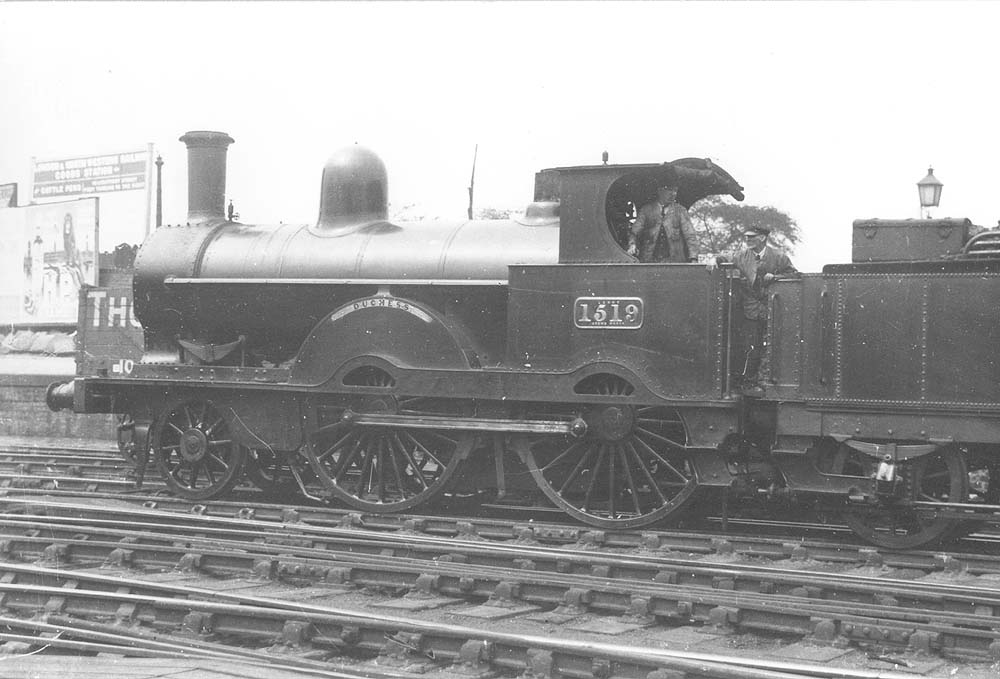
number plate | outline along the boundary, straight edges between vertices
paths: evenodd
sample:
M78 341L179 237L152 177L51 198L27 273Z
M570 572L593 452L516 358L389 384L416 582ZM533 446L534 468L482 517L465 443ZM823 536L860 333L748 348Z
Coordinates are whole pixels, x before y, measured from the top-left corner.
M610 328L637 329L641 327L643 322L643 302L641 298L635 297L579 297L575 299L574 310L574 323L577 328Z

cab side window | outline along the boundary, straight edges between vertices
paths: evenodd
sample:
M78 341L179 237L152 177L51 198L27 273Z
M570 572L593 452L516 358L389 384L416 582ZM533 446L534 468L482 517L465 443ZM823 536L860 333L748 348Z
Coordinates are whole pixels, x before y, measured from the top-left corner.
M606 219L611 237L623 251L627 250L629 240L630 230L636 219L638 207L648 198L643 195L649 191L644 189L645 184L652 184L648 181L644 181L641 175L634 173L623 176L615 181L609 189L605 203Z

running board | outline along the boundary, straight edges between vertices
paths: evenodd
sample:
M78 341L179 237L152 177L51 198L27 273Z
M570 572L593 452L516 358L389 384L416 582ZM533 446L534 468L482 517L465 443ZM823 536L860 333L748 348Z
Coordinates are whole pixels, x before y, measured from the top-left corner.
M578 437L583 436L587 430L587 424L581 417L570 421L521 420L442 416L404 415L385 413L359 413L348 409L342 416L343 421L352 425L426 429L434 429L535 434L560 434Z

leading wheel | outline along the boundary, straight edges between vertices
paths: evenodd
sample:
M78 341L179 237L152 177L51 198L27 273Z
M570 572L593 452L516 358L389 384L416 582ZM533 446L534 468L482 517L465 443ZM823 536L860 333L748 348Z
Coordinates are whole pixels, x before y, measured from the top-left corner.
M161 415L154 428L152 448L156 464L167 486L178 495L191 500L205 500L215 498L230 490L241 477L247 450L233 440L229 424L214 402L193 399L175 404Z
M683 423L674 409L658 406L595 405L550 412L541 409L528 413L528 419L571 419L581 415L588 425L587 433L580 439L565 435L518 436L513 442L539 487L553 503L583 522L603 528L629 528L647 525L659 520L678 515L695 493L697 483L689 457L691 453L684 448L685 434Z
M356 425L342 418L348 406L321 406L316 409L317 427L308 437L304 450L311 467L326 490L335 498L350 506L364 511L381 513L402 511L428 502L442 493L455 472L471 451L475 438L474 433L454 430ZM443 399L379 396L358 400L351 405L354 412L385 412L403 415L462 415L465 408L453 401Z
M915 549L954 537L962 527L960 523L946 518L922 515L907 504L912 501L933 502L965 502L969 491L968 473L963 455L956 447L944 447L932 453L897 464L898 483L902 484L901 492L876 506L852 508L844 514L845 523L861 538L880 547L896 549ZM833 473L872 478L879 463L876 459L842 445L834 456Z

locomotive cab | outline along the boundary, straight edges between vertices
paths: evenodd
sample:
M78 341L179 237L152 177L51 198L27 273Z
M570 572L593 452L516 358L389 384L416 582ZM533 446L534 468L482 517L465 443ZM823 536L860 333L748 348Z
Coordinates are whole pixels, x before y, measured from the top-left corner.
M509 334L506 364L549 370L576 371L599 362L632 390L645 393L647 398L670 398L680 402L720 400L727 392L727 282L723 276L708 274L701 265L641 263L626 252L629 232L639 207L655 198L667 172L677 180L678 202L686 208L708 195L724 193L742 200L742 188L727 172L707 160L687 158L661 164L607 165L552 168L536 174L534 204L559 201L560 224L558 265L515 265L510 268Z
M560 205L560 263L631 263L636 260L625 252L629 231L639 207L655 199L664 174L668 172L675 177L678 186L677 201L687 209L708 195L729 195L740 201L744 198L743 189L730 174L707 159L683 158L668 163L563 167L543 170L536 174L534 201L558 201Z

